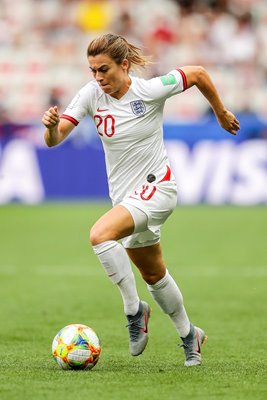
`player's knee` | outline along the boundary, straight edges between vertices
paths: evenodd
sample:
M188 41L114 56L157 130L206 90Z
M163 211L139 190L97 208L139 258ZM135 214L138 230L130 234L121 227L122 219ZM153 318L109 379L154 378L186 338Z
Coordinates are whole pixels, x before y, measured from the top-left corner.
M93 226L90 231L89 239L92 246L94 246L102 243L106 241L105 236L103 231L95 226Z
M165 273L165 271L159 271L155 273L153 273L141 271L142 277L144 279L147 284L152 285L156 283L164 277Z

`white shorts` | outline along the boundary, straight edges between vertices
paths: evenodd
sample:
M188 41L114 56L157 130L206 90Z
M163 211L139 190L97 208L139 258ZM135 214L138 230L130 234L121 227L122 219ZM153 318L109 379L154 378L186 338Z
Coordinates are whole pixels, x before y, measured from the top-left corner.
M120 204L129 210L135 223L135 228L133 234L122 239L122 243L125 248L129 248L146 247L158 243L160 240L160 228L175 208L177 203L177 188L175 180L165 180L158 183L154 182L150 183L147 182L131 194L126 196Z

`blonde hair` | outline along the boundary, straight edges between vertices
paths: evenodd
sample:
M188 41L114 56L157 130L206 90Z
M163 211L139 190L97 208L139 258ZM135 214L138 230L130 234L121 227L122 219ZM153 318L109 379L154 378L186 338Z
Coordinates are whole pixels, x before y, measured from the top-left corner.
M105 54L115 61L118 65L122 63L124 59L127 59L129 63L129 68L140 67L146 67L146 65L150 64L149 58L141 54L141 49L134 45L130 43L122 36L108 33L110 34L105 34L93 40L89 45L87 49L87 57L91 56L95 56L101 54Z

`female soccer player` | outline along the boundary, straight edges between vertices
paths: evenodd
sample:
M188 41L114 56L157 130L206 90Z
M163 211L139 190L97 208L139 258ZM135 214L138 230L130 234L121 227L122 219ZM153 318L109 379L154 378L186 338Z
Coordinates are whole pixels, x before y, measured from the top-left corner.
M96 254L110 279L120 290L128 323L131 355L137 356L144 351L148 340L148 322L151 310L146 302L140 301L129 258L136 265L147 285L149 291L164 312L169 315L181 339L185 354L185 366L193 366L201 364L201 345L207 340L204 331L191 323L186 312L180 290L166 268L163 258L160 240L160 228L175 208L177 199L176 183L169 164L164 145L162 124L164 104L167 98L180 93L195 85L209 102L221 126L227 131L235 135L239 129L239 123L235 116L225 108L210 77L204 68L199 66L187 66L170 71L166 75L147 80L132 76L130 72L131 67L146 66L148 62L139 49L119 35L106 34L90 42L87 51L88 62L95 79L84 86L76 95L63 114L59 115L57 107L52 107L44 113L42 121L45 126L45 140L49 148L62 142L85 115L89 114L93 119L104 149L110 196L114 207L101 217L93 226L90 233L90 241Z

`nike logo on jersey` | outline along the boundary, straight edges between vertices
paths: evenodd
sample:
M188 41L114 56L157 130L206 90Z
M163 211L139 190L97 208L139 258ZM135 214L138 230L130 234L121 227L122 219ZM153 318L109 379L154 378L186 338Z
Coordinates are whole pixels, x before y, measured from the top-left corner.
M97 112L101 112L108 111L108 109L101 109L99 106L97 109Z

